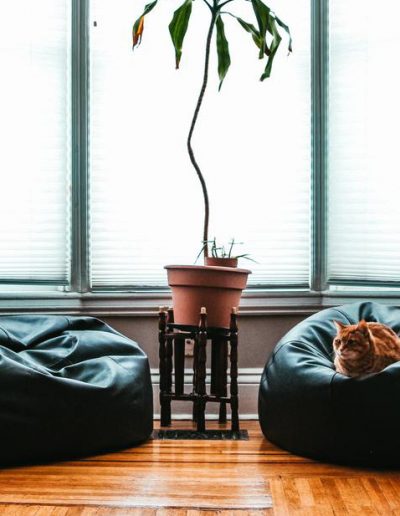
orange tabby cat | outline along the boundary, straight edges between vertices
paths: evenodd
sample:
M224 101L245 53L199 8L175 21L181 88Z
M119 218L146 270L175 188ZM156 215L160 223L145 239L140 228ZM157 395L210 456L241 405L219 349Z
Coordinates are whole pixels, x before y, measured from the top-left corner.
M389 365L400 360L400 339L394 331L389 327L383 324L374 322L367 322L363 320L354 325L345 325L334 320L338 332L333 342L333 346L335 353L335 357L334 364L337 371L345 375L353 377L365 374L379 372Z

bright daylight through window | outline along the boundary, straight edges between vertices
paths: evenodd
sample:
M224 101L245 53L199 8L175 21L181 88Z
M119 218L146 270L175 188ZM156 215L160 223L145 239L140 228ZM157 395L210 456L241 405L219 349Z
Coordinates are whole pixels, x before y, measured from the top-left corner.
M0 282L21 283L44 282L67 285L70 275L70 154L71 150L70 99L71 90L70 57L71 50L70 28L71 24L69 2L65 0L41 0L36 2L18 0L0 4L0 61L2 73L0 84L0 135L1 143L0 162L2 199L0 203Z
M159 285L165 283L164 265L171 263L193 263L202 245L202 200L200 187L186 151L186 141L192 114L200 87L210 10L203 1L194 3L179 70L175 70L175 56L168 29L172 14L171 2L162 2L146 18L146 29L141 46L133 55L127 41L133 14L137 17L144 8L129 0L120 1L118 9L106 0L94 0L91 4L91 19L96 21L96 27L91 29L91 122L90 145L91 217L91 269L93 285ZM310 236L310 29L309 0L290 3L280 0L274 3L282 18L291 20L297 50L288 58L284 50L276 57L272 78L259 82L263 68L250 35L233 18L225 20L225 32L230 45L232 63L220 92L216 58L213 51L208 88L193 144L208 186L211 208L210 237L226 243L233 237L244 244L238 249L239 253L249 253L258 263L251 263L253 284L308 284ZM246 19L253 14L247 2L237 2L237 14ZM282 47L288 46L283 33ZM292 151L286 152L289 141Z

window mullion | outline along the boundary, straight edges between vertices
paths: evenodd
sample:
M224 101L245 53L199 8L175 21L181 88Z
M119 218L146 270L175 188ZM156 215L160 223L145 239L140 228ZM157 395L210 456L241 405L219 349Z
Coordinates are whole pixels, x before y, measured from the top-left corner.
M327 227L327 197L326 193L327 177L327 122L328 74L328 0L312 0L312 21L311 25L312 69L312 135L313 141L312 150L313 173L312 204L312 250L311 291L324 291L327 286L327 237L326 233Z
M71 89L72 99L72 181L71 240L72 244L71 289L78 292L84 292L89 291L88 242L88 99L88 0L72 0L72 85Z

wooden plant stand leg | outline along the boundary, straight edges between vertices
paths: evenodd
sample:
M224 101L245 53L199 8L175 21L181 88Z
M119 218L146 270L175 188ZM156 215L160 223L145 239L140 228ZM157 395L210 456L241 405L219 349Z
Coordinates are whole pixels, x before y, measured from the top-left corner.
M174 342L174 369L175 391L175 395L180 395L184 393L184 372L185 358L184 354L185 346L185 338L175 337Z
M199 347L197 338L194 339L193 362L193 382L192 380L193 388L192 394L194 398L193 403L192 414L193 422L197 422L198 418L198 401L197 394L198 360L198 355Z
M196 394L198 395L197 406L197 432L205 432L205 418L206 396L206 355L207 333L207 315L205 310L203 307L201 310L198 340L198 368L196 390Z
M220 345L219 357L220 363L219 371L220 383L219 395L227 398L227 370L228 348L228 344L226 340L224 340L219 343ZM221 424L226 423L227 419L226 402L221 400L219 411L219 423Z
M240 430L239 426L238 403L238 380L237 382L238 374L238 338L237 315L236 309L233 309L231 314L230 331L230 342L231 346L230 355L230 376L231 380L230 393L231 402L232 422L232 431L237 432Z
M173 366L172 362L173 348L173 341L171 338L167 338L166 349L166 358L165 362L166 374L166 394L170 395L172 391L172 376ZM166 416L167 426L171 425L171 399L169 396L165 405L166 407Z
M160 391L159 397L160 403L160 422L161 426L168 426L171 422L170 400L166 397L168 381L167 377L166 360L166 351L167 345L166 330L167 314L164 309L160 309L159 314L159 361L160 383L159 387Z
M219 343L217 339L213 338L211 342L211 369L210 392L211 395L218 395L218 391L219 369L219 349L218 347Z
M227 396L227 343L225 338L217 337L213 337L211 345L212 356L211 361L211 382L210 393L218 398ZM219 423L226 423L226 402L222 399L219 406Z
M219 411L219 423L222 424L226 423L227 419L226 401L221 401Z

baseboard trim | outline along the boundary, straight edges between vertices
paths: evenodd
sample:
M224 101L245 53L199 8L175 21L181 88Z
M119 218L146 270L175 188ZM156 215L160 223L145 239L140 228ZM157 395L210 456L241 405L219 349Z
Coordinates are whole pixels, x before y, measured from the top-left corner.
M172 413L172 419L179 421L192 421L192 414L186 413ZM239 419L245 421L251 421L258 420L258 413L252 414L244 414L240 413ZM218 420L218 414L206 414L205 419L209 421L214 421ZM156 421L160 420L160 414L156 412L152 418ZM227 420L229 421L231 420L230 415L227 415Z

